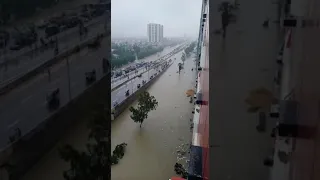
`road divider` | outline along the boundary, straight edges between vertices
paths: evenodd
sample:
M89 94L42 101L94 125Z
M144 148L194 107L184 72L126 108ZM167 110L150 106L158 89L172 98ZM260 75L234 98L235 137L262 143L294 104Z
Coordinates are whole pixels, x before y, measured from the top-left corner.
M123 101L117 106L112 109L112 120L115 119L127 108L139 97L139 93L140 94L150 87L168 68L172 65L172 63L168 65L168 67L161 71L159 74L149 81L144 85L142 86L136 91L130 95Z
M42 72L43 72L44 69L49 67L57 63L67 57L79 52L82 48L83 49L97 37L95 36L83 42L76 46L71 48L48 60L39 65L25 73L23 73L6 81L0 85L0 95L3 95L20 85L24 82L30 79L36 75ZM104 37L109 33L101 33L102 37Z
M125 84L138 77L138 75L135 76L131 78L130 78L122 83L121 83L115 87L110 90L113 91L117 89ZM164 59L166 60L176 54L177 52L173 54L172 53L174 52L171 52L165 55L158 59ZM145 71L141 73L140 74L148 73L147 72L149 71ZM182 50L182 49L178 51L178 52ZM170 55L171 54L173 55Z
M170 62L167 67L164 69L156 76L152 79L148 81L145 85L142 86L133 93L130 95L123 101L118 105L116 107L112 108L111 113L112 113L111 118L113 120L115 119L127 108L139 97L139 93L140 94L150 87L162 74L166 72L166 71L174 62L173 60L171 64ZM166 57L165 61L174 55L182 50L183 48L180 49L176 52Z

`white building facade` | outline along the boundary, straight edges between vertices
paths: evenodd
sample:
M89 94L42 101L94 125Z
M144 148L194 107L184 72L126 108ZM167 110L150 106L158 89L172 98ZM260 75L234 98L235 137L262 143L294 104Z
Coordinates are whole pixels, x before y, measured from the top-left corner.
M163 39L163 25L159 24L151 23L147 25L148 41L153 43L157 43L162 41Z

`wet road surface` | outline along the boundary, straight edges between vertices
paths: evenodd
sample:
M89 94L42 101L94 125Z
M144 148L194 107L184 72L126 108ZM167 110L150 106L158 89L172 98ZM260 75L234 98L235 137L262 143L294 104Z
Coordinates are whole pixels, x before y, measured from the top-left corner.
M147 71L143 70L144 72L141 77L137 77L129 81L129 82L115 90L111 93L111 106L113 107L116 105L114 104L119 104L126 99L126 91L130 90L129 91L130 94L134 93L138 89L137 87L139 83L142 87L142 82L143 80L147 82L150 80L151 76L154 77L159 74L159 70L162 68L158 67L160 68L153 68ZM175 59L173 58L180 59L182 55L182 54L183 53L179 52L168 59Z
M176 148L183 143L189 143L191 139L190 120L192 116L193 104L189 104L189 98L186 97L185 93L187 89L193 88L194 84L194 71L190 71L194 64L191 59L187 59L185 63L185 67L180 75L177 72L178 68L177 64L178 60L147 90L158 100L159 104L157 109L149 114L149 118L145 122L140 130L139 125L135 123L129 118L130 114L128 109L123 112L112 124L112 149L116 145L123 142L129 143L124 157L119 164L112 167L112 180L143 179L151 179L160 180L167 179L174 175L173 165L177 162ZM56 147L50 152L43 159L28 172L22 180L63 180L62 171L68 168L68 164L60 159ZM80 149L84 149L84 144L87 140L88 134L85 123L79 123L69 135L58 144L71 144Z
M130 94L131 94L137 90L137 86L139 83L142 87L142 80L145 80L146 82L149 80L148 76L148 72L147 72L143 74L142 75L141 77L137 77L129 81L129 82L115 90L111 92L111 98L112 106L116 105L114 104L116 103L120 104L124 99L125 101L125 94L128 89ZM150 69L149 72L149 77L158 71L154 69Z
M256 127L258 124L258 114L249 114L247 111L248 106L244 101L248 96L250 91L261 86L267 88L272 91L273 83L273 79L276 69L276 65L275 61L279 46L277 37L278 28L271 22L277 18L276 12L277 6L270 1L257 0L257 1L242 0L238 11L236 13L238 21L234 24L229 25L226 38L223 42L221 35L217 35L213 33L216 29L220 28L220 22L221 16L214 10L210 19L210 53L210 76L210 98L214 99L210 103L210 145L216 146L210 149L210 179L223 180L268 180L270 169L263 165L264 158L270 155L271 149L273 145L273 141L270 136L271 128L275 124L269 118L266 133L258 133ZM262 23L268 16L270 19L269 28L265 29L262 27ZM213 7L217 7L219 2L213 1Z
M60 88L60 107L61 107L69 102L69 93L68 78L66 60L53 66L50 71L51 75L50 81L46 70L25 84L18 87L7 94L0 97L0 149L7 144L9 136L13 135L15 128L20 128L23 136L35 127L46 118L52 115L53 111L49 111L47 108L46 95L48 93L56 88ZM102 58L108 56L106 53L104 47L97 50L84 50L77 54L69 58L70 70L70 85L71 99L82 93L85 88L87 87L84 73L93 70L91 69L96 69L97 80L102 77ZM110 39L106 37L102 43L102 47L108 46ZM157 55L146 57L145 61L155 60ZM160 55L162 55L175 48L166 48Z
M4 59L8 60L8 65L0 64L0 85L5 82L17 76L25 73L30 70L34 68L38 65L54 57L54 48L49 48L42 52L38 52L37 54L30 52L24 53L18 56L19 57L10 58L10 55L5 55L0 59ZM96 23L89 27L88 36L80 41L78 32L78 28L76 29L72 29L68 32L61 34L61 41L59 37L59 47L60 53L74 47L78 44L85 40L95 37L97 33L104 33L104 23L100 23ZM27 50L30 51L30 49Z

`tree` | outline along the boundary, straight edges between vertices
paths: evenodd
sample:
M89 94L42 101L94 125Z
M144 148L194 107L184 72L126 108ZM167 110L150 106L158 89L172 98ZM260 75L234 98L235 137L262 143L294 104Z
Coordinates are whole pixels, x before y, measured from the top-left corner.
M138 101L138 105L137 108L131 107L129 109L132 113L130 116L133 121L137 123L140 123L140 129L142 125L143 121L148 118L148 113L153 110L156 110L158 103L154 96L151 96L146 90L139 95Z
M185 52L183 52L181 59L184 64L186 57L186 56Z
M137 55L140 51L140 47L139 46L135 44L133 47L133 49Z
M190 55L190 54L194 49L196 45L196 42L193 42L185 49L185 53L187 57Z
M59 150L61 158L66 161L70 163L70 169L63 172L63 175L66 180L85 180L89 179L94 180L99 180L106 179L110 178L110 174L108 170L110 167L110 141L108 137L110 137L110 124L104 109L92 116L94 117L90 122L89 126L90 132L88 137L89 141L86 146L86 151L80 152L74 148L70 145L66 145Z

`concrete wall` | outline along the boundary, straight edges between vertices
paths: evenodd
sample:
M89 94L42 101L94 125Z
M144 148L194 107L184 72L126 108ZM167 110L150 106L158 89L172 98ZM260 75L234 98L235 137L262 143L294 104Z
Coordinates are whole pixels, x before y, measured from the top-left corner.
M155 77L144 85L145 86L140 87L140 89L136 91L132 94L125 100L115 108L114 109L114 118L116 118L127 108L137 99L139 95L152 85L163 73L172 65L172 64L173 63L169 64L167 68L162 71Z
M51 66L57 63L67 57L78 52L79 51L84 48L96 38L94 37L92 38L82 42L77 46L69 49L61 53L57 56L41 64L28 72L17 77L12 80L5 85L1 87L0 88L0 95L2 95L10 91L19 85L35 76L36 75L41 72L46 68ZM103 37L105 37L105 36L110 33L102 33Z
M54 146L64 135L74 123L87 117L102 104L105 104L107 99L109 99L111 93L107 93L110 91L110 76L107 75L87 89L85 92L73 100L49 118L45 120L32 131L4 150L0 152L0 161L6 161L15 166L10 174L12 180L17 180L24 174L37 162L38 162L43 155L50 151ZM106 104L107 108L111 104ZM0 162L1 166L4 162Z

